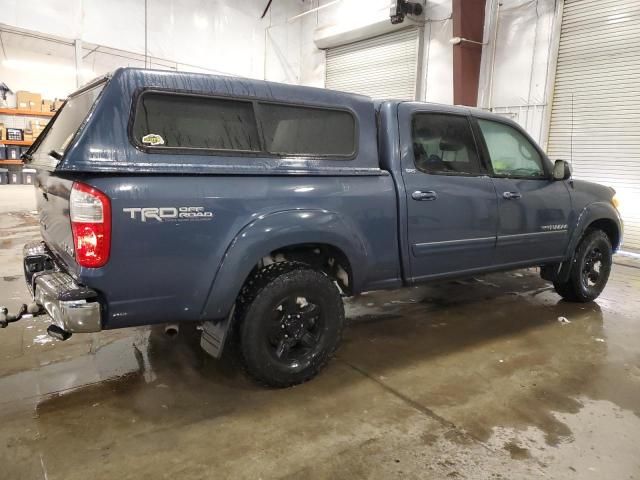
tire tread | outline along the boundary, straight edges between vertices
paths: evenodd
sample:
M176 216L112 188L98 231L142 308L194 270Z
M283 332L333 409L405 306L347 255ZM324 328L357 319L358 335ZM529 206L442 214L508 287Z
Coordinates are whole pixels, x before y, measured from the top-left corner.
M334 349L321 359L303 378L292 381L277 381L273 379L267 379L252 369L247 359L246 353L241 343L241 333L247 318L247 314L251 306L264 290L284 276L305 271L317 273L326 276L325 274L304 263L289 261L283 261L270 264L254 272L247 280L241 290L236 302L234 317L234 342L236 346L236 358L241 369L254 381L262 386L269 387L282 388L306 382L317 375L331 359L342 337L344 313L339 323L338 340Z

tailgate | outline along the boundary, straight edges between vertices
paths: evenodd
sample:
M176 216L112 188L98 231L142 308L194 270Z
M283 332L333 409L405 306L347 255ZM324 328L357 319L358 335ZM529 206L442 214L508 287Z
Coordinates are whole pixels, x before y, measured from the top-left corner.
M74 245L69 212L69 198L73 181L60 178L44 169L38 169L35 184L37 205L41 234L45 242L60 262L74 272L77 266L74 257Z
M56 168L74 141L106 83L102 82L73 94L54 117L26 155L27 159L37 171L35 184L38 210L42 236L48 246L60 262L72 272L76 271L78 267L74 258L74 244L69 212L69 199L73 181L67 173L64 178L57 174Z

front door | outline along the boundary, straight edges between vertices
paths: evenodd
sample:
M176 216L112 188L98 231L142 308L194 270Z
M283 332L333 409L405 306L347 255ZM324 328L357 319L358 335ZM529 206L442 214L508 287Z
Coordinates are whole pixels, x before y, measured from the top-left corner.
M488 159L498 197L499 215L496 260L498 264L506 265L543 263L559 259L563 256L569 240L568 231L569 216L571 212L571 203L569 191L565 181L554 181L551 174L551 165L530 139L517 127L506 122L477 118L477 132L482 141L484 154Z
M446 109L434 110L423 104L402 103L399 107L400 138L402 150L402 172L407 200L408 236L411 277L414 281L453 274L471 273L493 265L497 228L497 196L492 182L481 162L471 128L470 117Z

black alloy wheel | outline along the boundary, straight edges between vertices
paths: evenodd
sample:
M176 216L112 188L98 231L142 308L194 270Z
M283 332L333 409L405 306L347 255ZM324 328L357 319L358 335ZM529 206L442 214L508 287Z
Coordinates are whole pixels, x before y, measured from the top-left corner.
M272 325L266 339L271 347L276 359L281 362L288 363L293 362L297 363L304 362L317 353L321 344L324 322L321 307L304 297L296 294L291 294L281 301L272 311Z
M328 362L333 355L341 339L344 320L344 308L340 292L332 279L324 273L305 264L294 262L279 262L267 266L257 271L248 279L236 303L235 328L241 363L247 373L261 384L274 387L286 387L304 382L314 377Z
M569 279L565 282L554 281L555 291L562 296L565 300L575 302L587 302L595 300L603 291L608 281L613 261L612 243L606 233L601 230L592 230L587 232L579 243L573 258Z

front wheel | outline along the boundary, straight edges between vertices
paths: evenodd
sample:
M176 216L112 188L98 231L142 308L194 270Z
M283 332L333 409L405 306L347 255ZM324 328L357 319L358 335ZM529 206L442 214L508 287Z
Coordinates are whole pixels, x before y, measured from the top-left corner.
M323 273L303 264L294 262L281 262L266 266L250 278L241 293L236 305L236 316L240 357L246 372L260 383L274 387L286 387L304 382L314 377L329 361L341 340L344 318L344 308L340 293L332 280Z
M570 272L569 279L565 282L554 281L555 291L566 300L576 302L587 302L595 300L601 293L607 284L612 264L612 248L610 240L602 230L594 230L584 235L576 250Z

